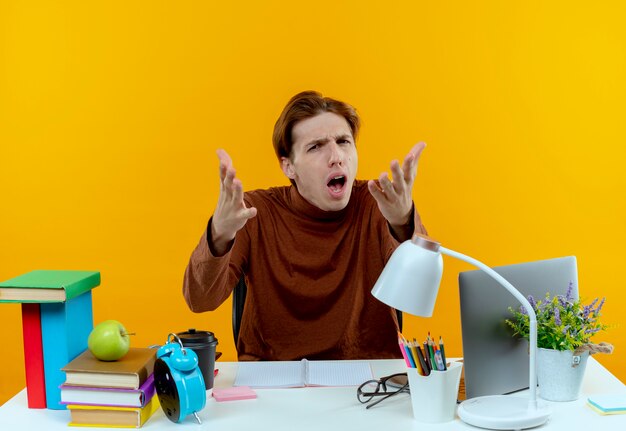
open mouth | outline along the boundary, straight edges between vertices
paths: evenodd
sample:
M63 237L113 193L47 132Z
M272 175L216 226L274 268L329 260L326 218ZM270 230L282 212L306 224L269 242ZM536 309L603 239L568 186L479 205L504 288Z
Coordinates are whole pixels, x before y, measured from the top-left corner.
M333 193L337 193L341 192L344 187L346 180L345 176L337 176L333 178L326 184Z

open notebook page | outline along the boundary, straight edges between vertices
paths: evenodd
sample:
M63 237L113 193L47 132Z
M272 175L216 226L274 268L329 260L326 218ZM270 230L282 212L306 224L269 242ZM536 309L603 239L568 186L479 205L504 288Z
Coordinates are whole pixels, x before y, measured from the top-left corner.
M267 362L262 361L258 362L239 362L234 386L248 386L254 388L298 387L305 386L304 379L304 369L301 361L293 361Z
M365 361L337 361L307 361L307 385L316 386L357 386L368 380L374 379L370 364Z

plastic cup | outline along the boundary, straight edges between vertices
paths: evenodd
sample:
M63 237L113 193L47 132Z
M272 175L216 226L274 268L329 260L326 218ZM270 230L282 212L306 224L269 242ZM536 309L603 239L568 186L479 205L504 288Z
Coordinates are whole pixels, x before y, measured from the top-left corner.
M205 383L206 390L212 390L214 382L214 376L216 349L218 341L212 332L192 329L177 334L185 348L189 348L197 354L199 362L199 367Z
M408 368L407 372L414 418L417 421L425 423L441 423L454 420L462 368L462 363L458 362L451 362L446 371L431 371L430 375L426 376L420 375L415 368Z

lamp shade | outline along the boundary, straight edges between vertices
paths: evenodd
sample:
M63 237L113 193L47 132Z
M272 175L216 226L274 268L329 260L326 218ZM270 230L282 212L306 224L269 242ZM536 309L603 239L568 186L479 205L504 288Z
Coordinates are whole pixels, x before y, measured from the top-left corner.
M424 240L416 236L411 240L405 241L396 249L379 277L372 290L372 294L380 301L394 308L413 315L427 317L432 315L443 271L443 260L437 244L432 242L424 244ZM433 244L437 246L424 247Z

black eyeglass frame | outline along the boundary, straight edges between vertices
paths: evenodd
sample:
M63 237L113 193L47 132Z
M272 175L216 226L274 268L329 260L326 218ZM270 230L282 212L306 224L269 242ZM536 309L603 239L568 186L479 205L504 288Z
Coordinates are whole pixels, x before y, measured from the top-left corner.
M393 396L400 393L409 393L409 386L408 382L392 391L388 391L387 386L387 382L394 377L407 376L407 373L398 373L383 377L377 380L369 380L360 385L357 389L357 398L360 403L367 404L376 397L381 397L381 398L372 403L367 405L366 410ZM363 390L367 385L371 385L374 384L377 386L373 392L368 392Z

